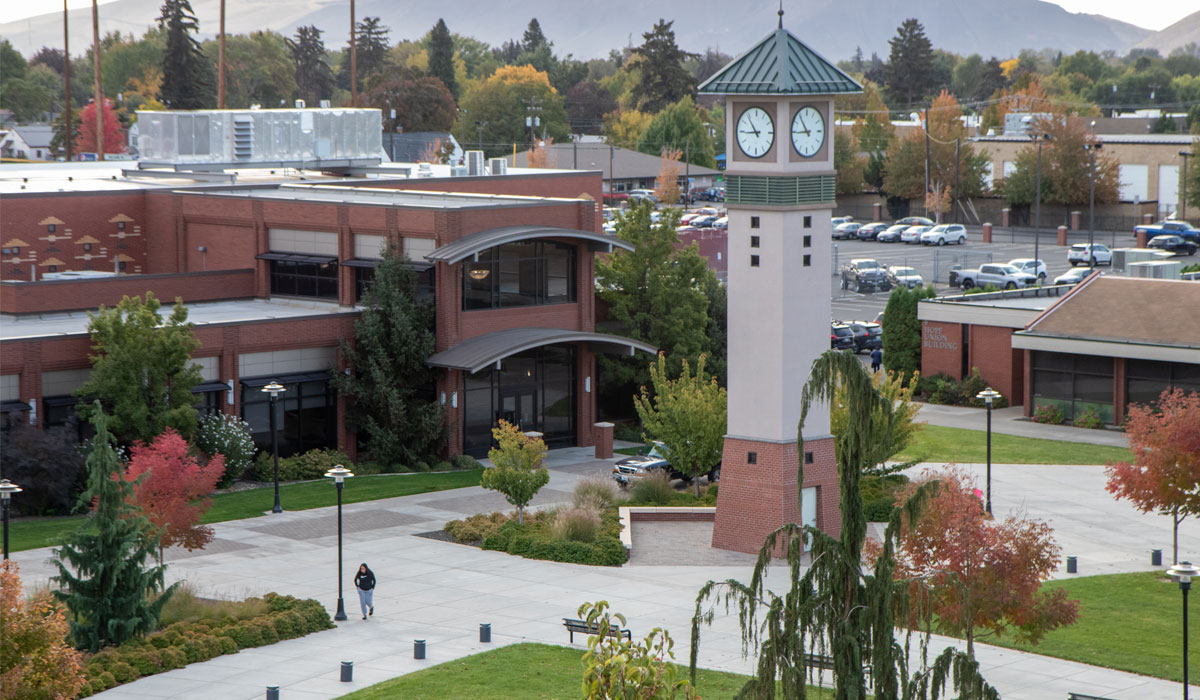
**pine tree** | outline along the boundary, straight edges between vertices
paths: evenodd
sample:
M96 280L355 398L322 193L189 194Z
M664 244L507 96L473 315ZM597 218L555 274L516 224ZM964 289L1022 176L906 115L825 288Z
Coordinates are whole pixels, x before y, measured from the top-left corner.
M540 48L549 44L541 28L537 18L532 18L529 23L526 30L523 35L521 44L524 51L529 52L535 52Z
M455 72L453 58L454 53L453 40L443 19L441 17L431 31L429 49L429 73L441 80L457 101L459 95L459 90L455 78Z
M893 99L904 107L910 106L922 100L934 89L934 62L931 42L925 34L924 29L918 20L911 18L905 20L897 30L897 35L889 40L891 50L888 64L885 68L885 84Z
M166 48L163 55L161 101L173 109L200 109L211 108L214 103L216 82L214 67L204 54L194 36L198 31L198 22L188 0L165 0L157 25L166 31Z
M321 37L322 31L314 26L303 26L298 28L294 39L286 40L296 67L295 78L299 96L310 104L317 105L321 99L326 99L332 96L334 84L334 76L326 60L324 43Z
M885 369L908 377L921 369L921 324L917 316L917 305L920 299L933 297L936 293L932 286L910 290L904 287L894 289L888 299L883 318L883 326L886 330L883 343L883 361Z
M420 461L428 461L438 453L445 439L442 409L430 394L434 378L425 362L435 349L432 304L415 302L413 291L414 275L406 266L406 259L392 246L375 269L375 279L364 299L365 308L355 326L355 343L342 342L342 352L349 366L350 374L335 374L334 385L349 401L347 422L363 439L372 459L382 464L411 466Z
M356 39L356 58L359 89L362 90L364 85L372 84L369 79L384 69L384 62L389 46L389 27L380 24L380 17L366 17L357 24ZM350 62L348 45L343 51L343 57L339 68L338 83L347 90L350 86Z
M55 595L70 611L72 637L77 647L95 652L103 646L118 644L153 630L157 624L161 610L178 584L164 588L165 566L147 566L157 550L157 540L146 518L128 502L133 493L133 484L120 478L121 460L108 429L108 420L97 403L92 420L96 433L91 442L87 459L88 487L79 502L94 505L83 525L69 536L65 544L56 550L54 562L60 572L52 579L62 587Z
M660 19L650 32L643 33L644 44L632 50L639 60L635 62L641 73L641 80L634 85L633 94L639 110L656 113L668 105L675 103L685 97L693 97L695 92L694 78L684 65L684 61L690 58L698 58L698 55L681 50L677 44L671 22Z

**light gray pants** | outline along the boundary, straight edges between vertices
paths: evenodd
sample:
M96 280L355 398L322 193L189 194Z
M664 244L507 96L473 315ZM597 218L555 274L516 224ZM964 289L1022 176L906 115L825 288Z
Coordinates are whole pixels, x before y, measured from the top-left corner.
M373 607L373 589L369 590L364 590L356 588L359 597L362 614L365 618L369 613L369 609Z

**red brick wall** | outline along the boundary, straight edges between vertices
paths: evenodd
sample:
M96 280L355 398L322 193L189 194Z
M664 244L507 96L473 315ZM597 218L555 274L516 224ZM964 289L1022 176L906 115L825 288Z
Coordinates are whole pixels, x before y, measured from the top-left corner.
M53 264L58 271L75 270L114 270L113 257L124 256L128 273L147 272L147 238L152 232L147 228L143 193L139 191L97 193L60 193L44 196L6 196L0 211L0 242L4 248L19 247L18 255L5 254L0 259L0 279L29 280L31 266L37 266L39 279ZM51 222L57 227L53 234L47 230ZM125 224L124 230L119 230L118 221ZM83 250L86 243L91 245L91 251Z
M74 310L94 309L101 305L114 306L125 296L143 296L150 290L161 300L168 303L179 297L188 302L254 297L254 272L250 269L163 275L134 275L82 280L42 280L35 282L0 282L0 313L24 314Z
M709 268L715 272L718 279L727 279L727 231L723 229L701 229L697 231L681 233L678 238L683 247L695 242L697 244L699 253L707 259Z
M931 376L940 372L956 379L961 379L962 352L961 347L961 324L936 321L922 321L921 376Z
M1023 351L1013 349L1011 339L1014 328L978 325L968 325L969 340L967 368L962 368L962 324L937 321L922 321L922 376L931 376L940 372L957 379L972 368L978 368L981 376L987 384L1004 395L1011 405L1023 405L1025 394L1025 363Z

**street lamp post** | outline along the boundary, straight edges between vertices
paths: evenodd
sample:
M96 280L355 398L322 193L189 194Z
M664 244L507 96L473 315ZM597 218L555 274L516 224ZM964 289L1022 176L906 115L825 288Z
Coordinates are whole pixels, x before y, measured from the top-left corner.
M1188 646L1188 595L1193 577L1200 576L1200 569L1185 561L1177 563L1166 572L1178 581L1183 597L1182 621L1183 625L1183 700L1189 700L1188 673L1189 669Z
M1182 196L1180 202L1181 206L1180 211L1180 220L1186 220L1186 210L1188 193L1187 188L1188 184L1187 179L1187 170L1188 158L1193 155L1191 151L1185 150L1178 153L1183 158L1182 176L1180 179L1182 190Z
M274 380L262 388L262 392L270 394L270 428L272 444L274 467L274 504L271 513L283 513L280 502L279 475L278 436L276 422L276 416L278 396L287 390L284 386Z
M984 400L986 404L987 412L987 460L986 483L986 502L985 507L986 511L990 516L992 512L991 489L992 445L992 410L994 400L1001 397L1000 393L989 387L979 393L976 398Z
M1096 151L1100 149L1101 145L1097 143L1085 144L1084 148L1089 152L1089 266L1090 269L1094 269L1096 260L1093 248L1094 242L1094 206L1095 184L1095 157Z
M12 494L21 492L22 488L6 479L0 479L0 510L2 510L3 532L3 560L9 559L9 521L10 501Z
M1035 253L1034 260L1040 260L1040 213L1041 191L1042 157L1042 148L1043 142L1049 138L1049 135L1043 132L1032 132L1032 137L1036 140L1038 145L1037 152L1037 160L1035 192Z
M345 479L355 476L350 470L339 464L327 471L323 476L335 479L337 493L338 563L337 567L338 589L338 598L336 614L333 619L337 621L345 621L347 617L344 606L343 590L342 533L342 492Z

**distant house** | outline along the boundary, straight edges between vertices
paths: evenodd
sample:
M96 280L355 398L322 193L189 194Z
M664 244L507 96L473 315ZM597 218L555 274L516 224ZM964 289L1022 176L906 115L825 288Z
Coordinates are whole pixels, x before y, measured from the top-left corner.
M383 134L382 146L389 159L393 162L415 163L428 161L428 153L448 143L453 145L453 150L450 155L450 164L458 164L464 157L464 150L452 134L437 132L422 132L388 133Z
M51 142L53 138L53 127L49 125L26 125L13 127L1 133L0 140L0 157L6 158L32 160L53 160L53 152L51 148Z
M653 189L662 166L661 157L636 151L594 142L552 144L548 149L546 167L556 169L599 171L603 174L603 191L608 194L611 186L613 192L620 193L636 189ZM690 177L690 189L711 187L721 174L718 170L680 163L680 187L685 188ZM529 151L516 154L516 167L527 167Z

